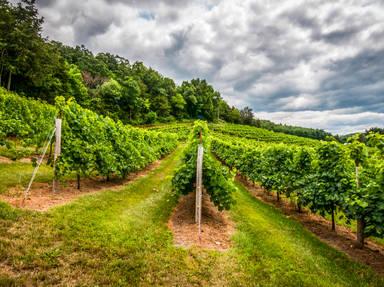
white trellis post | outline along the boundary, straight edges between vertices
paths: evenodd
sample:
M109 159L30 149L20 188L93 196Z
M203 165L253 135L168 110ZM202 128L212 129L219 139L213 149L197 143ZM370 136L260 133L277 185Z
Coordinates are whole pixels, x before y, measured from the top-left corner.
M199 240L201 240L201 224L202 204L202 179L203 159L203 155L204 149L202 144L199 144L198 147L197 161L196 174L196 200L195 221L198 225L198 232Z
M61 133L62 119L58 118L56 118L55 123L56 134L55 141L54 160L54 171L53 188L53 192L55 192L58 190L59 182L57 179L56 168L56 164L57 160L61 153Z

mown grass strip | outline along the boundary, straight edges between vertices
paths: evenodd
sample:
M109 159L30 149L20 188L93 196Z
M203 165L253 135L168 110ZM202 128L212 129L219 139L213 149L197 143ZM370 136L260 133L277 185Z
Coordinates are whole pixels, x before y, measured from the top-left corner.
M351 261L343 254L323 243L298 223L284 215L277 209L254 198L241 183L237 182L238 191L235 196L237 203L232 214L237 223L238 231L234 238L237 251L247 271L255 281L257 286L384 286L384 281L377 276L370 268Z

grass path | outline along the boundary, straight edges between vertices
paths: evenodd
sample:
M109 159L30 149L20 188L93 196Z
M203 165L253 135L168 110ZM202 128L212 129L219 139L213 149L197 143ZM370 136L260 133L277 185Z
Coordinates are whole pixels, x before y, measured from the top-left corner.
M177 201L177 196L171 192L171 177L180 160L183 149L182 145L171 155L162 161L158 168L119 191L108 191L83 197L67 205L55 208L46 213L16 210L0 203L0 286L22 285L55 286L384 286L383 282L366 267L351 262L343 255L322 243L295 222L287 218L277 210L255 199L239 184L235 195L238 205L230 212L238 230L234 236L234 248L226 252L209 251L196 248L188 249L178 248L173 245L172 236L166 225L171 212Z
M277 209L254 198L241 183L237 182L238 191L236 195L237 204L232 213L237 223L238 232L235 237L237 251L245 265L248 261L246 273L252 274L251 277L257 279L259 286L384 286L384 281L378 278L370 268L351 261L343 254L323 243L297 222L287 217Z

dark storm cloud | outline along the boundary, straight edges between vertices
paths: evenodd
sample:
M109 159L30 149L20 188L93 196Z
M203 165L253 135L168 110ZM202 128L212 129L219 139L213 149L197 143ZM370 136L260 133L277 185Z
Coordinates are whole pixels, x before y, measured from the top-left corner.
M355 56L340 60L331 64L329 68L333 75L322 82L320 88L321 91L329 93L328 97L333 99L334 103L333 107L338 108L344 108L354 106L371 108L376 106L375 111L384 113L384 49L375 50L371 49L365 49Z
M53 6L55 4L56 0L37 0L36 2L39 7L41 8L49 6Z
M337 74L337 78L332 81L330 85L323 86L326 89L334 89L341 88L344 87L338 83L341 78L345 84L354 85L365 85L378 83L380 81L384 81L384 49L374 50L376 49L365 49L353 57L349 57L335 62L328 68Z
M82 14L80 22L77 18L73 23L74 27L77 27L77 30L75 34L75 41L78 43L86 43L90 36L91 37L99 35L105 33L113 22L113 20L112 19L104 18L103 21L98 21L97 19L93 19L87 16L83 15Z
M257 79L261 77L261 73L255 73L251 75L247 75L247 76L236 81L233 86L234 90L239 92L243 92L248 90L254 83Z
M106 0L107 3L111 4L120 3L129 5L134 6L143 6L147 5L148 6L157 5L153 3L160 3L165 4L171 6L184 6L188 4L189 3L194 2L191 0L164 0L160 1L146 0Z
M293 24L298 26L303 29L309 29L307 30L317 31L321 30L321 26L317 19L313 16L309 15L306 9L292 9L294 10L285 11L279 15L281 18L285 18Z
M350 28L342 29L338 30L327 33L325 33L321 35L317 35L313 37L316 40L322 39L330 43L334 44L338 44L346 42L352 40L357 36L355 35L361 31L360 27L348 27Z
M38 5L47 22L43 26L48 37L73 45L84 44L95 52L106 51L124 56L131 61L140 60L180 82L195 77L205 78L215 86L229 103L241 106L248 105L258 112L269 112L275 121L279 115L283 120L307 119L311 113L329 130L341 129L339 124L349 116L361 120L361 124L354 122L350 127L360 128L372 118L372 125L383 119L384 71L384 7L382 1L353 1L341 0L328 2L319 0L305 1L264 1L198 0L194 1L164 0L157 1L143 0L105 0L83 1L74 0L60 1L37 0ZM334 118L334 121L320 120L321 117ZM343 111L342 118L336 111Z

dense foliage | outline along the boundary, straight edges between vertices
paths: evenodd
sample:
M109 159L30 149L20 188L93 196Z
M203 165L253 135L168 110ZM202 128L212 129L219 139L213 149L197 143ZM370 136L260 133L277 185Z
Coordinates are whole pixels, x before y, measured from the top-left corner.
M317 140L301 137L270 131L263 129L245 125L231 124L225 124L211 124L210 128L214 131L221 134L249 139L266 142L281 142L290 144L309 145L317 145L318 141Z
M281 143L275 144L252 141L245 139L216 135L212 141L212 150L215 155L232 168L236 168L241 174L250 180L261 184L268 192L276 190L278 197L281 192L296 201L299 209L303 206L306 206L316 213L332 215L333 230L335 226L334 214L337 210L342 211L348 219L360 221L359 236L362 246L365 236L371 236L384 237L383 227L384 209L384 176L383 155L384 139L382 135L376 134L370 134L369 146L354 141L351 145L344 146L334 142L319 142L315 147Z
M383 150L384 142L384 135L370 133L367 137L368 146L359 141L360 135L357 134L349 139L348 149L355 166L355 188L351 190L347 197L344 209L349 219L357 219L357 237L359 246L364 245L364 236L373 236L384 237L384 154Z
M54 125L54 119L56 115L63 118L62 135L62 153L56 165L56 174L60 176L74 172L79 176L85 176L96 174L107 177L112 176L125 177L128 173L141 169L150 163L173 150L176 146L178 137L174 134L165 132L149 131L125 125L119 121L115 122L111 119L97 114L84 108L70 100L66 102L64 97L57 97L57 108L48 104L33 100L29 100L0 89L0 139L2 144L6 144L9 138L18 139L25 145L39 147L47 141L47 136L52 133Z
M193 126L193 122L186 122L184 123L174 123L162 124L147 126L143 126L143 128L153 131L157 131L175 134L178 138L178 139L183 141L188 139L189 136L191 132Z
M35 100L30 100L9 92L0 87L0 144L8 144L7 138L20 141L23 145L27 145L41 147L48 135L52 132L56 111L54 107Z
M191 136L190 142L185 152L182 165L176 172L173 178L172 182L174 190L183 194L186 194L193 191L193 186L196 179L196 170L197 152L201 132L202 143L204 148L203 165L203 184L212 201L219 210L229 209L234 202L232 194L235 189L233 182L233 176L230 172L229 169L223 166L210 155L210 139L208 127L205 121L196 121L193 128L193 132Z
M373 133L378 134L384 135L384 128L374 127L373 127L366 130L362 133L356 133L341 135L337 135L335 136L340 142L345 143L349 141L352 137L359 140L360 142L367 143L369 139L369 135Z
M293 126L282 124L277 124L267 120L257 119L253 119L252 124L253 126L273 131L278 132L294 135L304 137L316 139L320 140L324 140L329 136L331 136L331 134L320 129L307 128L303 127Z

